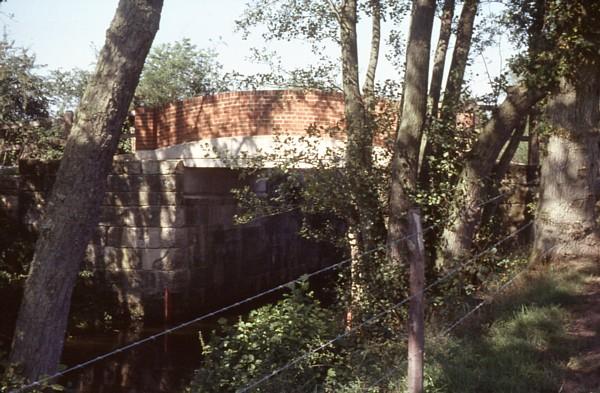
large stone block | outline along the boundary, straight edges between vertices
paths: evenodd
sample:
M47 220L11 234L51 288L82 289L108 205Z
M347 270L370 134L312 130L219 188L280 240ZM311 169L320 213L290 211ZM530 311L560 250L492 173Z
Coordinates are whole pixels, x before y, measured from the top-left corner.
M177 175L108 175L108 191L131 192L167 192L181 190L182 188L181 184L183 180L181 176Z
M102 210L101 224L109 226L142 227L181 227L185 226L185 209L174 206L156 206L134 207L113 207L105 206Z
M112 174L115 174L119 175L123 174L138 175L142 174L142 169L141 162L136 160L119 160L116 156L113 161Z
M153 249L143 249L139 251L142 259L142 268L145 270L166 271L170 271L189 268L189 262L188 253L189 247L184 248L175 248Z
M141 161L142 173L149 175L154 174L161 174L163 175L183 173L183 162L180 160L163 160L159 161L155 160L145 160Z
M130 248L110 247L108 246L104 248L103 265L103 270L113 271L134 270L138 270L142 269L142 249L134 248Z
M182 189L182 184L183 178L179 175L166 175L153 174L149 175L108 175L108 191L129 192L173 192Z
M153 248L160 248L183 247L188 245L188 228L183 227L171 228L144 227L140 228L132 227L109 227L107 235L107 245L114 247Z
M121 298L125 301L128 295L133 295L136 297L162 297L166 288L173 292L184 292L188 290L190 286L191 273L187 270L167 271L149 271L123 270L114 272L107 272L106 277L117 285L114 287L122 294Z
M178 205L182 203L183 198L180 192L149 192L140 191L136 192L106 192L103 204L109 206L156 206L161 205L165 206Z

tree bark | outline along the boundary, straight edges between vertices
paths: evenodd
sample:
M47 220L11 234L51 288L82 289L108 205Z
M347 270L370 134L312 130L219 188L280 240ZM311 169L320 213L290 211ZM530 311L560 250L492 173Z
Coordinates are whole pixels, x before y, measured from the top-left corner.
M464 76L467 64L472 41L472 36L474 28L474 23L478 8L479 0L465 0L458 24L457 36L445 89L442 107L442 116L448 120L452 120L456 113L457 105L459 102L464 81Z
M543 91L522 86L518 86L508 89L507 97L484 127L462 169L453 197L453 206L450 214L451 220L442 233L441 250L436 262L437 269L443 271L451 268L455 262L468 256L471 250L474 235L480 221L482 209L481 202L484 200L488 182L500 151L511 135L513 131L523 120L533 106L544 97Z
M600 135L598 128L600 124L600 72L592 67L586 70L580 69L577 74L577 85L562 80L560 91L549 100L545 114L546 120L552 128L552 134L549 139L541 163L539 202L535 220L535 239L532 255L533 261L548 260L573 256L598 258L600 254L600 242L595 210L595 185L598 174L598 146Z
M425 148L420 175L420 182L423 188L437 190L436 186L442 178L450 176L451 181L456 181L456 175L445 173L445 169L439 169L432 164L430 157L440 158L444 153L455 149L464 150L464 146L454 137L457 131L456 122L456 114L459 108L465 71L468 61L474 27L474 23L478 8L479 0L465 0L458 23L457 35L443 98L441 112L441 119L436 122L439 96L439 86L434 85L433 77L439 78L440 86L443 73L443 63L440 71L441 75L432 75L432 87L430 91L430 98L437 98L435 103L432 102L432 109L431 124ZM432 97L434 87L438 89L436 97ZM452 144L450 149L442 147L447 143Z
M426 120L427 91L430 51L433 20L436 6L435 0L413 0L412 7L412 13L407 50L402 113L395 142L394 153L391 166L391 184L389 200L390 208L387 245L389 258L393 261L406 263L406 248L404 243L398 240L408 233L408 223L406 215L409 209L413 205L411 194L416 191L420 144Z
M368 97L374 101L374 82L379 50L380 21L379 2L374 0L373 30L372 45L369 66L364 88L365 98L360 91L357 43L357 0L344 0L338 13L337 12L341 35L340 39L342 62L342 75L345 117L347 137L345 163L346 175L350 184L350 197L353 202L353 211L349 213L348 234L352 258L351 267L351 279L350 308L347 314L347 326L350 327L353 319L360 318L362 299L369 294L368 270L373 268L371 262L375 260L376 253L362 254L375 248L385 240L385 225L377 191L372 185L373 163L372 159L374 123L370 115Z
M372 16L372 29L370 53L369 61L364 84L363 87L363 94L367 110L372 110L372 106L375 102L375 79L379 56L381 36L381 4L380 0L372 0L370 1Z
M492 198L499 194L502 181L510 169L512 160L520 144L526 128L525 124L521 123L514 130L498 162L494 167L490 181L490 189L486 194ZM499 198L483 206L481 225L483 226L487 225L492 219L496 213L503 198Z
M41 227L15 330L10 360L22 365L24 376L31 380L56 371L62 351L73 287L88 243L99 218L100 208L113 155L116 150L122 124L125 118L146 57L159 26L163 0L121 0L113 20L106 34L106 42L100 54L95 72L87 87L81 102L76 121L68 138L64 153L47 209L46 217Z
M439 36L433 63L432 75L429 90L429 96L430 118L436 118L438 114L438 109L445 66L447 51L452 30L452 21L454 14L455 0L445 0L442 11L441 22Z

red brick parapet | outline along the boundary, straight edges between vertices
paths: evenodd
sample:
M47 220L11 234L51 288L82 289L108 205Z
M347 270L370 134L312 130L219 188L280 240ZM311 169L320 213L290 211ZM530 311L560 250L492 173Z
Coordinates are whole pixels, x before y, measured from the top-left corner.
M155 109L137 108L135 118L136 150L149 150L198 140L223 137L271 135L277 134L294 135L305 135L308 128L314 125L327 128L338 126L343 118L344 106L342 94L313 91L276 90L268 91L231 92L193 98L166 105Z

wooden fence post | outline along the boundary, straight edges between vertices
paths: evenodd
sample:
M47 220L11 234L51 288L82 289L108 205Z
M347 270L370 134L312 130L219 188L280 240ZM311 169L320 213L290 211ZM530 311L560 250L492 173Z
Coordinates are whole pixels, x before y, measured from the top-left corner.
M424 284L425 280L424 267L424 248L420 209L414 208L409 210L408 214L409 224L409 233L410 237L407 242L410 268L409 270L410 292L408 330L408 393L423 393L423 366L424 344Z

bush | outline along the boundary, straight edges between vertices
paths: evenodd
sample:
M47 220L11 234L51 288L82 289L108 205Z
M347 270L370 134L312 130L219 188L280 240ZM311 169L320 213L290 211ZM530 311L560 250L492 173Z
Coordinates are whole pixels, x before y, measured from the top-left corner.
M228 392L245 386L283 366L305 352L320 345L340 333L340 328L336 313L323 307L308 288L308 282L303 282L296 286L277 303L261 307L251 312L245 320L241 318L234 326L228 325L225 319L220 320L222 331L220 336L213 332L211 340L202 343L204 358L202 368L197 370L188 392ZM338 359L334 348L325 348L261 384L254 392L281 392L310 391L309 387L317 386L324 383Z

